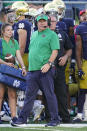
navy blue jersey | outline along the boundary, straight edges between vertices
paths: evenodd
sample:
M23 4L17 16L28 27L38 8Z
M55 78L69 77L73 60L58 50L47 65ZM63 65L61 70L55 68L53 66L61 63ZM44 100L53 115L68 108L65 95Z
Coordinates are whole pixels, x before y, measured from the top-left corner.
M83 53L82 51L83 56L84 57L82 58L87 60L87 22L82 22L80 25L79 24L75 30L75 34L78 35L80 35L82 40L82 45Z
M68 35L67 34L67 33L61 30L60 29L58 33L57 31L58 38L59 36L60 46L60 50L58 51L58 55L56 59L55 63L58 67L58 59L62 56L64 56L65 52L66 51L70 49L72 49L72 47L73 47Z
M74 23L73 19L69 18L62 18L62 23L63 21L66 25L67 29L67 33L69 33L69 29L70 27L74 27Z
M16 23L14 27L14 40L15 38L18 42L18 29L23 29L27 31L27 39L26 44L25 53L28 53L28 50L30 41L31 29L31 25L28 20L24 19L25 20L21 20Z
M66 32L67 32L67 28L65 23L61 21L58 21L56 25L56 30L62 30Z
M12 26L13 30L15 30L17 22L16 24L15 22Z
M63 21L66 25L67 29L67 34L68 34L73 46L72 53L72 57L70 58L75 59L76 58L75 53L75 42L74 29L74 20L71 18L62 18L62 23ZM70 35L70 27L73 27L73 35Z

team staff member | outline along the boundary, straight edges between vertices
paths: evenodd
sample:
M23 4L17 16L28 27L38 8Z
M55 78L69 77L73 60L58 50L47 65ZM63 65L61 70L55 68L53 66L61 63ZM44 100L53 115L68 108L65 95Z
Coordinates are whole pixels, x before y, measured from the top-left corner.
M57 29L57 32L56 32L55 28L56 30L56 26L57 20L55 16L50 16L51 20L51 24L50 29L54 31L55 31L57 34L59 38L60 42L60 48L59 52L55 61L56 71L56 75L54 85L55 83L55 92L57 97L59 109L59 113L63 123L70 123L70 118L67 105L67 93L66 89L65 76L65 69L68 58L71 56L72 52L72 45L69 39L67 34L64 31L60 30L58 31Z
M27 83L26 96L23 109L22 110L17 121L14 123L12 123L12 125L21 126L27 122L27 118L32 109L33 104L37 94L38 90L41 89L45 95L47 101L49 112L50 112L51 120L46 126L55 126L59 124L58 110L57 106L57 102L56 97L54 91L54 80L53 82L54 76L55 68L51 67L52 66L55 59L58 53L59 45L59 41L57 36L55 32L51 31L48 27L48 18L46 15L42 14L36 18L37 21L38 31L35 31L32 35L29 50L29 74Z
M15 57L16 56L22 68L22 74L25 75L26 75L26 70L21 56L19 48L18 43L16 40L12 39L12 26L9 24L4 24L3 23L1 32L2 36L2 53L0 55L0 64L5 64L9 66L14 67L14 64L13 63L9 63L5 62L5 58L6 54L11 54ZM8 89L9 107L10 106L12 120L14 121L16 116L16 90L12 88L8 87L5 85L1 83L0 84L0 110L1 112L1 108L4 95L5 91L5 89Z

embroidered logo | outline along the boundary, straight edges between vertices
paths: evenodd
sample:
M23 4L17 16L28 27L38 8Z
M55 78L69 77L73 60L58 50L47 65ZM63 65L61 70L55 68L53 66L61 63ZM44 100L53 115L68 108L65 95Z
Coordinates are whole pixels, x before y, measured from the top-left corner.
M14 48L14 46L12 45L9 47Z
M61 34L59 32L58 37L61 38L62 38Z
M47 36L43 34L42 37L43 37Z
M19 23L19 28L22 29L24 28L24 23Z
M58 34L59 40L62 40L62 35L60 33Z

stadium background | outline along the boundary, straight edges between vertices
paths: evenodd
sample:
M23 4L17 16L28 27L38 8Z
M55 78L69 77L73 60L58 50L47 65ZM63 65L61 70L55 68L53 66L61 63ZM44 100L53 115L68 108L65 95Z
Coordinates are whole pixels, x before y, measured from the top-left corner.
M79 11L87 8L87 0L63 0L66 6L66 8L65 17L69 18L73 18L75 20L75 24L79 23L78 22L79 15ZM25 1L30 4L41 5L43 5L53 0L17 0L20 1ZM14 1L18 1L16 0L0 0L0 11L1 9L1 8L7 6L11 5Z
M73 18L75 20L75 24L79 23L78 22L79 16L79 11L85 9L87 9L87 0L62 0L65 2L66 8L65 17L69 18ZM53 130L58 131L62 131L60 130L65 131L81 131L79 130L83 131L87 131L87 126L86 128L84 123L84 127L77 126L76 129L74 126L72 127L73 126L69 127L68 125L64 127L65 126L61 127L49 128L38 127L34 127L30 126L28 127L19 129L19 128L17 129L9 127L8 126L7 128L5 124L3 127L0 127L0 131L8 131L6 130L10 131L14 130L19 131L23 130L23 131L27 130L32 131L44 131L42 130L55 131ZM26 3L38 5L43 5L53 0L35 0L37 1L33 0L29 1L30 0L24 0L28 2ZM1 9L1 8L7 6L11 5L14 1L18 1L16 0L8 0L10 1L6 0L0 0L0 11ZM25 1L23 0L18 0L21 1Z

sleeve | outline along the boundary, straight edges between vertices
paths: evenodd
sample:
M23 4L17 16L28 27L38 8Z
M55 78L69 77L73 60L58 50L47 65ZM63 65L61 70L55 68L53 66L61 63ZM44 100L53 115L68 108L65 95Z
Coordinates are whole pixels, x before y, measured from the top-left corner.
M74 31L75 35L80 35L80 26L77 26Z
M51 50L61 49L60 48L59 38L55 32L53 32L51 38L50 42Z
M19 45L16 39L15 42L15 48L16 50L20 50Z
M64 46L65 50L72 49L73 47L72 42L70 40L68 35L66 35L68 34L64 32L65 37L65 41Z
M74 20L73 19L69 19L68 23L69 21L69 27L74 27Z

